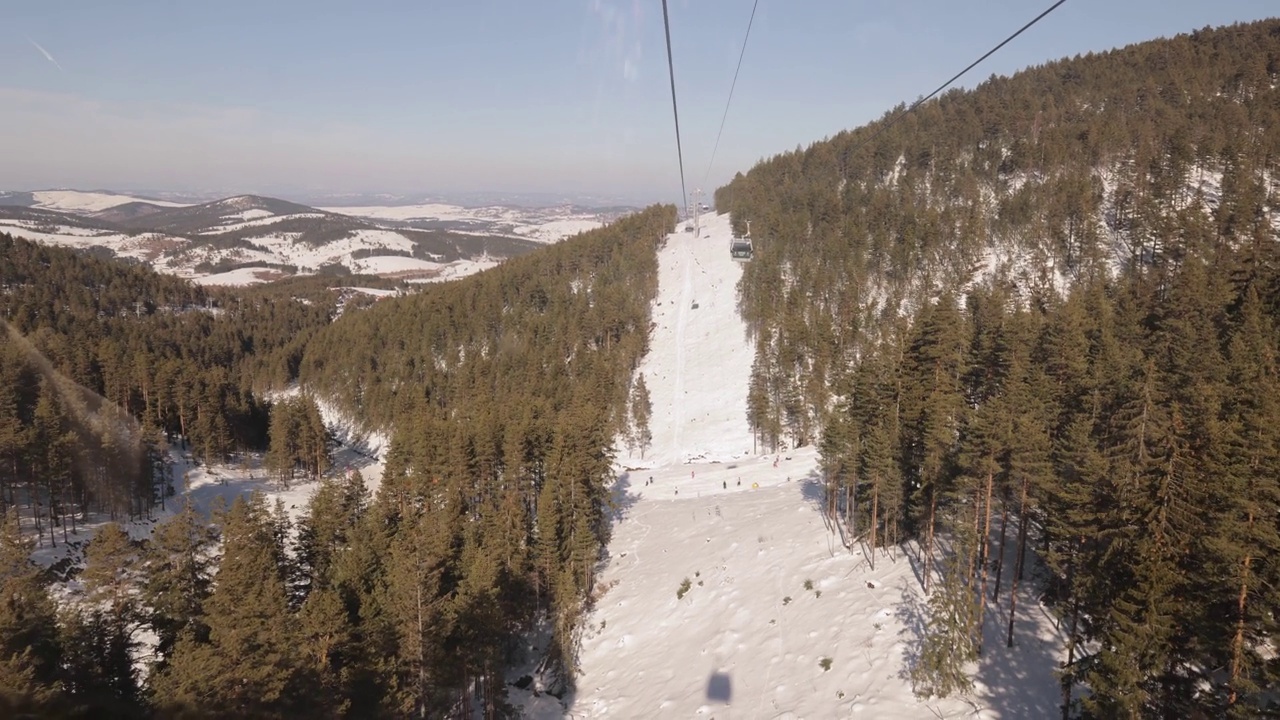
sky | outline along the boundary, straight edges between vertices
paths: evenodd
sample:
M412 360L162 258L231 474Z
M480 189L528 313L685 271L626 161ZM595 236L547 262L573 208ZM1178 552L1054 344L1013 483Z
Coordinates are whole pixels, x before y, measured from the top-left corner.
M79 189L255 192L291 196L337 193L545 193L616 198L633 204L680 202L681 188L660 0L297 0L193 2L162 0L6 0L0 4L0 190ZM712 157L753 0L668 0L686 187L711 191L758 161L874 120L896 105L925 95L1051 4L1043 0L760 0L718 149ZM1273 0L1070 0L962 79L961 88L1050 60L1216 25L1280 15Z

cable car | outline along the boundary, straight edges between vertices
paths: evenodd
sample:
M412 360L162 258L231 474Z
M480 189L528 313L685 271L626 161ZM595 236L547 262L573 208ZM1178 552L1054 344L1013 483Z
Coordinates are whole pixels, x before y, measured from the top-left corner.
M748 261L752 259L754 252L753 243L750 234L749 222L746 234L742 236L732 236L730 244L730 251L731 257L735 260Z

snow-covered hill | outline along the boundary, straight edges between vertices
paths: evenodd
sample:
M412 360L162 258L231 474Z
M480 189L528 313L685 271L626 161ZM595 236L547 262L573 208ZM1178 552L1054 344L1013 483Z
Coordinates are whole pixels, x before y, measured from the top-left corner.
M602 226L611 219L610 215L563 206L540 208L498 206L466 207L444 203L424 203L409 205L342 207L327 207L323 211L380 221L393 221L421 229L443 229L465 232L512 235L544 243L556 242L566 237Z
M608 218L568 206L549 208L467 208L442 204L409 206L318 209L269 197L242 195L199 204L184 204L110 193L63 190L0 193L0 231L48 244L68 246L138 260L162 272L184 276L205 284L238 285L338 269L357 274L370 274L412 282L431 282L459 278L495 265L508 258L602 224Z
M129 203L142 203L166 208L183 207L183 204L168 201L135 197L129 195L106 192L89 192L73 190L32 191L35 207L68 212L87 213L100 211Z
M730 232L727 217L702 216L703 236L677 231L659 253L660 281L649 354L641 366L653 400L653 446L645 459L622 457L616 494L621 509L609 549L609 561L597 580L597 601L584 629L577 692L561 704L513 690L529 717L624 718L690 717L727 718L916 718L939 717L1024 718L1053 716L1058 700L1053 671L1061 645L1043 608L1023 596L1013 649L1005 649L1001 632L1007 619L1007 591L987 615L988 652L976 669L978 688L973 698L923 702L913 696L907 672L920 647L924 601L914 548L878 554L873 571L861 548L846 549L822 521L816 451L808 447L774 456L754 453L744 411L753 346L736 311L735 284L742 270L729 257Z

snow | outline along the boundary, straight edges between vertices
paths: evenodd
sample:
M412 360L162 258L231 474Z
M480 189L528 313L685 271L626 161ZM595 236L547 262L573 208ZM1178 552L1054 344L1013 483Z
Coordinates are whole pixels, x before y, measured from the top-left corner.
M655 325L651 350L639 367L651 395L653 446L643 459L631 456L624 460L629 467L682 463L694 460L733 460L753 453L752 433L746 418L745 403L755 348L748 340L747 328L736 310L736 287L743 269L728 254L732 235L728 215L703 215L700 238L689 232L673 232L659 256L659 289L651 316Z
M596 219L574 218L569 218L561 220L553 220L531 226L518 226L514 227L514 233L525 238L545 243L552 243L577 234L601 227L602 223Z
M72 190L33 191L36 207L63 211L83 213L96 212L132 202L142 202L162 207L185 207L185 204L130 196L112 193L88 192Z
M397 294L396 290L349 286L350 287L333 288L336 290L350 290L366 294L377 297L386 297L393 296Z
M270 281L277 278L280 273L269 268L255 267L246 267L211 275L192 278L192 282L200 285L211 286L246 286Z
M404 222L413 221L438 221L461 225L471 225L470 229L459 227L450 229L458 232L479 231L485 234L511 235L545 243L553 243L578 233L603 226L602 218L596 214L565 208L526 208L491 206L471 208L441 203L425 203L415 205L334 207L320 208L324 211L375 220Z
M486 256L475 260L461 260L440 267L438 274L431 277L409 278L406 282L417 283L426 283L439 282L458 279L495 267L502 263L501 259Z
M620 456L615 496L619 508L606 564L596 580L596 601L584 624L576 692L554 711L543 698L513 689L510 697L532 717L883 718L1047 718L1057 714L1058 688L1053 672L1063 645L1048 615L1023 587L1013 649L1003 647L1008 591L987 611L985 656L973 669L977 686L972 696L924 701L914 697L908 671L920 648L925 603L918 549L911 546L879 551L872 571L862 546L847 549L822 519L817 452L809 446L771 456L753 453L744 413L753 346L736 311L735 284L742 270L728 258L728 218L703 216L703 238L677 230L659 253L660 275L649 354L641 364L653 402L653 446L644 459ZM691 586L681 599L676 592L686 577Z
M407 272L435 272L442 268L442 264L416 258L392 255L385 256L374 256L350 261L350 265L353 271L364 274L382 275Z
M275 217L274 213L268 210L260 208L252 208L232 214L223 216L223 220L242 220L246 221L264 218Z
M0 231L31 241L48 245L82 249L98 246L106 247L114 251L117 255L150 262L166 248L182 247L189 242L185 239L157 233L123 234L65 225L52 225L24 220L0 218Z
M290 220L317 219L325 217L324 213L299 213L284 215L276 215L267 210L257 209L250 209L221 217L223 224L202 231L198 234L205 235L218 234L240 230L245 228L266 226Z
M421 219L454 220L468 220L476 218L476 213L460 206L438 203L427 203L414 205L394 206L364 206L320 208L322 211L372 219L403 221Z

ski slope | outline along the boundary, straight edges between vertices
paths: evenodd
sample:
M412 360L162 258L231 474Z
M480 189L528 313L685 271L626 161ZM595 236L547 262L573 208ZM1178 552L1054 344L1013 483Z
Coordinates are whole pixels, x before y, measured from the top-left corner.
M755 349L748 339L746 326L736 310L736 287L743 269L728 253L731 234L728 215L702 215L700 238L681 230L670 235L659 255L659 289L651 315L655 324L649 353L639 366L651 395L653 446L643 455L624 458L627 467L653 467L693 461L725 461L748 457L753 451L751 430L746 417L745 401Z
M703 238L677 230L659 253L660 281L649 353L641 365L653 400L653 446L644 458L620 457L616 498L620 508L605 566L597 579L596 603L583 628L576 692L552 710L546 699L511 694L533 718L888 718L1035 718L1056 716L1059 690L1052 672L1063 645L1046 612L1024 591L1020 598L1014 648L1004 648L1008 591L987 611L986 654L974 670L978 686L970 698L921 701L913 695L908 673L920 646L925 604L918 551L909 547L878 553L873 571L861 548L847 549L823 522L816 450L805 447L775 456L754 453L744 413L753 347L736 312L735 286L742 269L730 259L728 217L702 216ZM676 597L685 578L689 589Z

